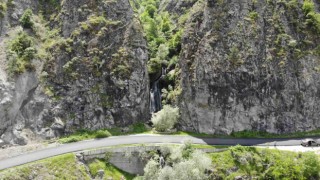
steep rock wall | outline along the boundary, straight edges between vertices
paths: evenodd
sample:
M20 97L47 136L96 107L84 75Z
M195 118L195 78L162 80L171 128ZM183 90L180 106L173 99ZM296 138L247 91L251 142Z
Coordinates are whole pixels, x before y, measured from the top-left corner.
M49 2L30 0L28 1L16 1L4 11L4 17L0 19L1 23L0 49L5 50L0 52L0 139L6 143L13 144L25 144L39 138L52 138L73 132L78 129L85 128L92 130L117 126L125 126L133 123L147 121L149 117L149 82L146 64L148 54L140 23L134 16L128 0L112 1L103 1L81 0L76 3L70 0ZM18 35L18 31L24 31L34 39L38 54L32 61L33 68L29 69L22 73L13 75L8 72L7 50L11 40ZM21 28L19 20L27 8L33 9L35 25L32 29ZM38 16L42 13L42 17Z
M290 132L312 130L320 127L319 115L320 101L319 97L320 77L318 69L320 57L316 51L320 41L319 30L308 21L308 15L303 10L303 1L253 1L249 0L231 1L208 0L196 3L196 9L189 20L182 41L182 51L180 58L182 88L183 92L180 99L182 129L212 134L217 133L228 134L234 131L253 130L277 133L286 133ZM314 0L315 11L319 13L319 4Z

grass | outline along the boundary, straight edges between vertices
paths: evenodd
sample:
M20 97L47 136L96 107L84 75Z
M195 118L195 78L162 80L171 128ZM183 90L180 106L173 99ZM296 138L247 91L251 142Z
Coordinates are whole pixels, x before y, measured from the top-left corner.
M191 144L192 149L193 148L200 149L222 149L230 147L231 146L219 145L213 145L199 144Z
M245 130L245 131L234 132L229 135L216 135L201 133L190 132L180 131L172 134L177 135L188 135L197 137L220 138L296 138L311 137L320 136L320 129L318 129L316 130L303 132L299 132L284 134L275 134L266 132L258 131L249 131Z
M111 136L111 134L107 131L109 130L100 130L96 131L84 130L79 130L73 134L59 139L58 141L61 143L68 143L80 141L88 139L103 138L105 138Z
M31 163L13 168L8 169L0 172L0 179L12 180L37 179L68 179L72 180L81 179L90 179L89 175L86 172L85 167L77 162L75 156L72 154L66 154L42 160Z
M126 180L130 180L134 179L135 176L126 172L122 171L109 163L105 162L104 160L98 159L94 159L93 161L88 164L89 169L90 173L93 177L96 177L97 175L99 170L104 170L104 177L119 180L123 178L123 176Z
M13 180L36 179L66 179L75 180L80 179L89 180L91 179L89 174L86 170L84 164L78 163L74 154L70 153L38 161L24 165L12 168L6 170L0 171L0 179ZM96 159L91 162L88 165L91 176L95 177L100 169L104 170L105 174L104 178L110 178L119 180L123 177L128 180L132 180L135 176L120 170L114 166L104 161L105 160Z
M111 135L115 136L126 135L133 134L150 133L151 131L151 129L146 127L143 123L138 123L128 126L128 131L124 131L120 129L122 128L113 128L107 130L111 133Z
M296 138L311 137L320 136L320 129L304 132L300 132L285 134L275 134L266 132L250 131L246 131L234 132L229 135L216 135L201 133L179 131L171 133L157 133L156 131L152 131L151 129L146 127L143 123L138 123L132 125L128 127L126 131L124 131L120 128L116 127L116 128L107 129L95 131L85 130L79 130L73 134L63 137L58 140L61 143L68 143L80 141L88 139L105 138L111 136L117 136L135 134L155 134L170 135L187 136L185 135L203 138Z
M77 131L73 134L63 137L58 140L58 142L63 143L68 143L80 141L89 139L104 138L111 136L116 136L132 134L147 133L150 131L143 123L138 123L130 126L129 126L127 131L124 131L120 128L116 128L106 129L94 131L82 129Z
M305 137L320 136L320 129L318 129L316 130L303 132L299 132L284 134L274 134L265 132L251 131L246 131L236 132L231 134L231 137L240 138L300 138Z
M313 153L298 153L286 151L282 151L269 149L263 149L251 147L236 146L234 147L230 147L228 151L221 152L217 153L213 153L209 154L212 160L215 171L215 177L218 179L235 179L236 176L246 177L250 179L297 179L320 179L320 161L319 156Z

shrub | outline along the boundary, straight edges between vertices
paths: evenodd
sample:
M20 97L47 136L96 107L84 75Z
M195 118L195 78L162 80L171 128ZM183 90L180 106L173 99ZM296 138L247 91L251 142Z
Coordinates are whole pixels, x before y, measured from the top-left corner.
M315 11L315 6L313 2L314 1L309 0L305 0L303 4L303 5L302 9L306 16L306 24L310 26L315 32L320 33L320 14Z
M33 39L25 33L23 32L22 32L18 34L18 36L9 43L9 49L7 52L8 56L8 69L9 73L14 74L18 74L22 73L26 70L29 69L33 69L32 62L31 64L32 59L34 59L36 55L36 50L33 46Z
M303 8L302 6L303 12L307 15L309 13L314 11L314 3L313 2L309 0L305 0L303 4Z
M6 4L2 2L1 4L0 2L0 19L3 18L7 9L7 8Z
M253 11L249 13L249 16L252 21L257 21L257 20L259 16L259 14L257 12Z
M34 22L32 20L32 16L33 14L31 9L27 9L24 13L20 19L20 22L24 28L32 28L34 24Z
M25 52L25 50L33 45L33 39L25 33L24 32L20 32L17 37L10 42L10 47L9 45L10 50L16 52L19 57L22 57Z
M303 171L304 177L308 178L309 179L320 179L320 162L319 157L315 154L310 152L303 155L303 162L304 166L303 167Z
M127 49L122 47L120 48L119 48L118 52L112 55L112 62L110 63L110 67L112 70L112 74L117 76L123 79L129 79L132 72L132 70L133 70L129 63L130 61L130 55Z
M95 135L95 138L105 138L111 136L111 135L108 131L104 130L98 130Z
M162 63L163 62L159 59L157 58L151 58L147 63L148 69L148 73L151 74L155 74L161 71Z
M180 118L179 112L179 108L174 108L169 105L164 105L163 109L160 111L154 114L151 120L153 123L156 130L160 132L164 132L169 129L173 128L173 126L177 123L179 116Z
M93 177L97 176L99 170L107 168L106 167L106 166L105 162L104 162L100 160L96 159L89 164L89 169L90 173Z
M97 26L106 24L107 21L106 20L103 16L91 16L90 15L89 20L90 25L95 27Z

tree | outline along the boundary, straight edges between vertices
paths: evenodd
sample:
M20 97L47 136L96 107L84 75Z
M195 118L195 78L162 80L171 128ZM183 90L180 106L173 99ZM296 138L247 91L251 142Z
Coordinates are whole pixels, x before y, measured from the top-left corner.
M170 156L166 158L166 166L162 168L161 167L157 158L157 157L149 161L144 169L145 173L142 179L149 180L154 180L152 179L161 180L183 180L187 179L198 180L202 180L209 179L209 175L207 170L212 167L212 163L210 158L204 153L200 151L192 149L191 144L186 144L178 148L176 147L171 149ZM188 156L182 156L182 154L187 154L190 153Z
M163 109L160 111L154 114L151 120L154 125L155 129L160 132L164 132L169 129L173 128L173 126L177 123L179 116L180 118L179 112L179 108L175 108L169 105L164 105Z

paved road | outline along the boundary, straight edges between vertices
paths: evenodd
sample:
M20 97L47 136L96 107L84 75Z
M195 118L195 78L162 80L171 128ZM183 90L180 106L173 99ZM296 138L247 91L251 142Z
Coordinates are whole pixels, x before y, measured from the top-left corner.
M42 159L50 157L67 153L79 151L87 149L97 148L117 145L134 144L163 143L181 143L187 140L191 140L194 144L224 145L236 145L238 144L246 146L296 146L300 144L301 139L242 139L236 139L214 138L200 138L189 136L174 136L166 135L162 136L146 135L137 135L135 136L124 136L112 137L103 139L99 139L79 142L68 144L63 145L56 147L33 152L2 160L0 160L0 170L28 163Z

